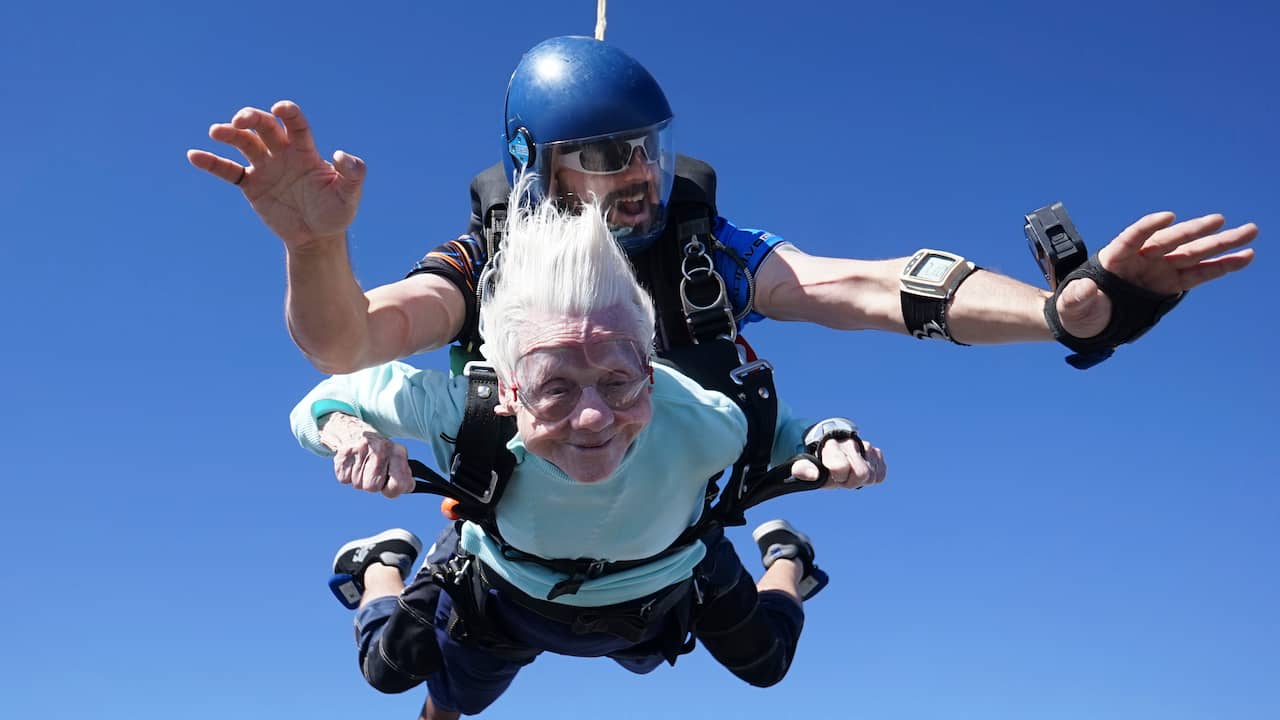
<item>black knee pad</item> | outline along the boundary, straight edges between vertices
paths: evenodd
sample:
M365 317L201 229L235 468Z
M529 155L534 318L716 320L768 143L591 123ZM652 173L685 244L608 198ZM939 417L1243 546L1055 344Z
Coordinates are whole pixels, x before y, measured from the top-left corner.
M803 610L787 595L772 591L758 594L754 584L744 568L738 583L730 590L701 608L697 622L697 636L714 658L736 676L754 686L767 688L785 678L795 653L803 623Z
M366 672L366 679L376 688L384 692L401 692L423 681L428 676L440 670L443 662L436 635L435 616L440 589L427 573L420 573L418 577L398 598L396 607L389 617L375 649L371 649L364 665L369 666L376 660L372 657L376 651L379 660L390 672L376 682Z

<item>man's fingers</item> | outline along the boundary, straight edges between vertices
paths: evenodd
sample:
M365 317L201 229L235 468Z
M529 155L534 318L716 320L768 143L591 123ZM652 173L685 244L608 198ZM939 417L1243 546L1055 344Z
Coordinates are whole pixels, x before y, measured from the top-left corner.
M250 163L260 165L269 158L270 154L265 144L259 135L251 131L238 129L229 124L219 123L211 126L208 134L211 139L235 147Z
M286 132L289 143L299 150L305 152L315 152L315 145L313 136L306 118L297 104L287 100L283 100L274 104L271 109L271 114L282 121Z
M188 161L195 167L205 171L229 183L234 184L241 174L245 167L238 163L202 150L190 149L187 153Z
M362 159L339 150L333 154L333 166L340 176L349 183L357 185L363 181L366 173L366 167Z
M1166 260L1179 270L1193 267L1201 261L1231 250L1241 247L1253 241L1257 237L1258 231L1256 224L1249 223L1183 244L1165 256Z
M1055 301L1063 328L1071 335L1081 338L1093 337L1102 332L1111 320L1112 302L1091 278L1080 278L1072 281L1063 288Z
M1062 288L1058 300L1060 312L1079 312L1081 306L1092 301L1100 289L1096 282L1091 278L1084 277L1075 279Z
M289 146L289 141L284 129L274 115L253 107L246 107L237 112L232 119L231 124L235 129L254 131L271 152L281 152Z
M1202 261L1194 266L1180 272L1180 277L1184 288L1188 290L1225 275L1242 269L1252 262L1255 252L1250 248L1226 255Z
M1219 230L1225 222L1225 218L1220 214L1211 214L1181 222L1159 230L1151 235L1139 250L1144 257L1159 257L1173 251L1186 244Z
M1153 234L1161 229L1170 225L1175 218L1173 212L1158 212L1144 216L1121 232L1105 249L1112 253L1118 253L1123 256L1135 255Z

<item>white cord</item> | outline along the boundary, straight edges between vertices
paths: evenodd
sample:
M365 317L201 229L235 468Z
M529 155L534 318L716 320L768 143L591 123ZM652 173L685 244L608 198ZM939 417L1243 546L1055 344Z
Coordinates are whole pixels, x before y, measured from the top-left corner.
M597 0L597 17L595 29L595 39L603 42L607 23L606 20L606 10L607 0Z

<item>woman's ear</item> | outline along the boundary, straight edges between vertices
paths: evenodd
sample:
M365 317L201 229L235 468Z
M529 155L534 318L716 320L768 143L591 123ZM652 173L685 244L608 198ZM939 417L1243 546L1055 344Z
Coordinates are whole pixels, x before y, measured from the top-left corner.
M516 397L517 389L506 384L503 380L499 379L498 386L499 396L499 400L494 410L495 414L499 416L516 416L518 402Z

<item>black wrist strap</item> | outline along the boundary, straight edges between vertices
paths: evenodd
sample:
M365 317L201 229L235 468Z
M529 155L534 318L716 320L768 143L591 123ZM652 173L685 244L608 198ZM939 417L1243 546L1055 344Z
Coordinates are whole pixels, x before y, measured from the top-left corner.
M1078 369L1087 369L1110 357L1118 345L1134 342L1153 327L1187 295L1186 291L1170 295L1161 295L1130 283L1103 268L1095 252L1086 262L1065 277L1053 295L1045 301L1044 315L1050 329L1057 341L1077 353L1066 358L1067 362ZM1102 332L1090 338L1078 338L1067 333L1063 327L1056 306L1058 298L1071 281L1084 278L1092 279L1112 302L1112 314L1110 322Z
M952 335L947 316L947 312L956 292L961 284L975 273L983 268L975 265L956 285L955 289L945 298L935 298L918 295L904 290L900 290L900 301L905 326L909 334L918 339L944 339L961 346L970 346L956 340Z

